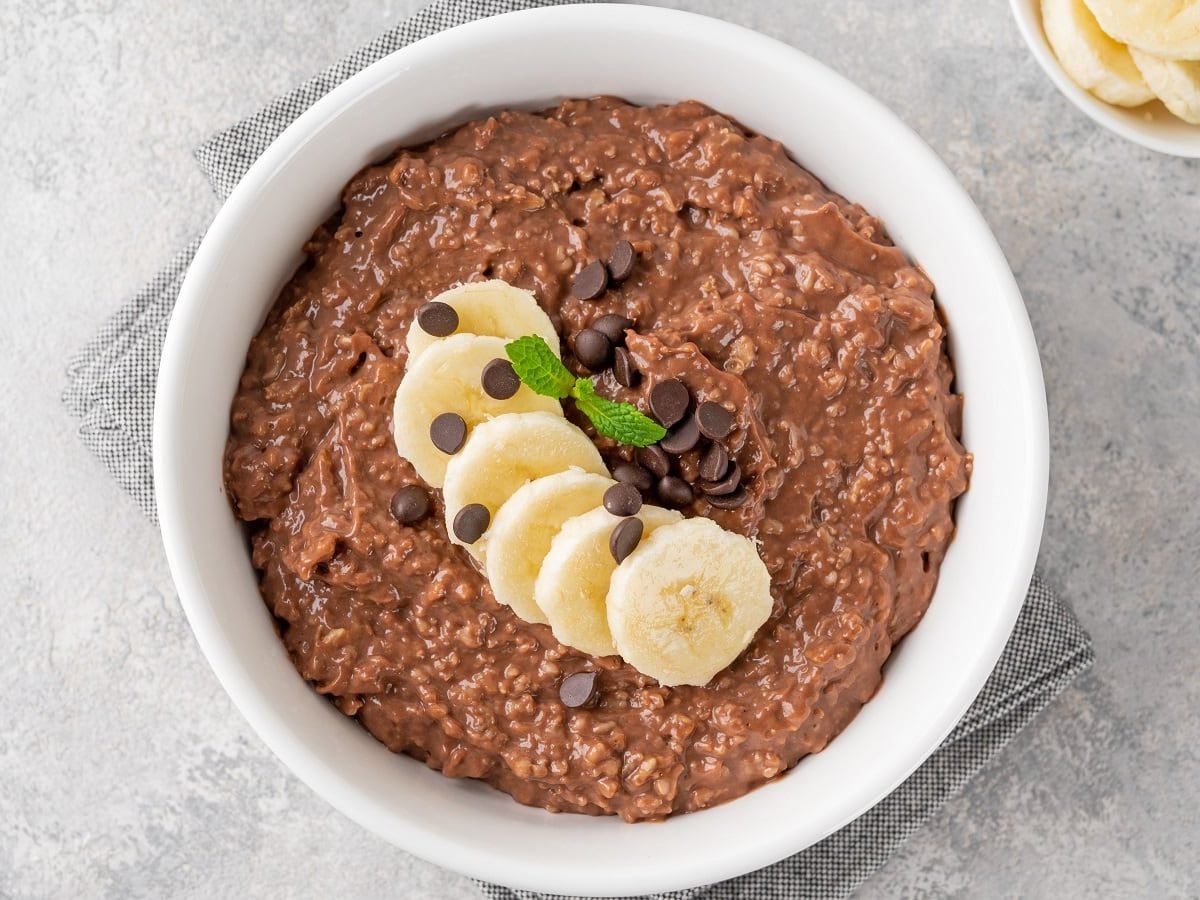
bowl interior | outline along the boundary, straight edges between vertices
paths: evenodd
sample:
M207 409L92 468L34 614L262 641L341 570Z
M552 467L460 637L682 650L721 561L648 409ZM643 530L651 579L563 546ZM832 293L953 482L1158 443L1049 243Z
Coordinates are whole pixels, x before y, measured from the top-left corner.
M1010 5L1019 30L1038 63L1061 93L1094 121L1127 139L1158 152L1188 158L1200 158L1200 126L1188 124L1172 114L1158 100L1135 108L1122 108L1103 102L1074 83L1062 68L1045 35L1042 24L1039 0L1010 0Z
M526 889L579 894L637 894L712 882L760 867L807 846L856 817L888 793L930 754L973 700L1007 640L1032 572L1044 512L1047 440L1041 373L1027 317L1004 258L973 205L935 156L882 106L829 70L793 49L741 28L690 14L633 6L571 6L516 13L444 32L382 60L321 100L266 151L213 222L184 285L164 349L155 422L155 451L159 509L169 561L196 637L229 694L266 742L303 780L350 817L411 852L470 875ZM615 819L559 815L522 807L487 786L444 778L408 758L394 756L312 690L292 668L259 596L242 534L223 494L221 464L230 406L249 340L299 259L297 250L334 206L342 186L360 167L392 149L494 108L545 106L562 97L613 93L643 104L696 97L786 144L793 156L830 185L882 217L896 240L934 277L951 330L960 388L966 393L965 442L977 457L973 484L959 507L959 533L946 559L936 596L924 621L895 653L879 694L832 745L781 779L730 804L655 825L629 826ZM604 52L580 52L581 33Z

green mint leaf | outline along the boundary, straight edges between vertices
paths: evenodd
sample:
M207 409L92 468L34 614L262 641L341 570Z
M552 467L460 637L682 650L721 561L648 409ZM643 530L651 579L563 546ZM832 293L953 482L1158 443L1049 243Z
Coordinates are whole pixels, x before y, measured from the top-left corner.
M536 393L560 399L567 397L574 386L575 378L541 336L527 335L505 344L505 351L517 375L523 383Z
M580 377L575 382L570 395L575 399L577 407L591 422L598 433L624 444L639 447L647 446L660 440L667 434L666 429L643 414L632 404L614 401L596 394L592 380Z

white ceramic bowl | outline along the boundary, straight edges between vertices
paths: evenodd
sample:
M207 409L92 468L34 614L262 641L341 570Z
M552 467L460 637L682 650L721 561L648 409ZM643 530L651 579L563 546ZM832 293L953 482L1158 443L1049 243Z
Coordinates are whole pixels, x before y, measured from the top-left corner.
M575 894L637 894L696 885L742 874L798 851L853 820L890 792L934 750L975 697L1006 642L1030 580L1043 520L1047 472L1047 421L1039 362L1025 309L1007 264L977 209L936 156L888 110L849 82L798 51L748 30L695 15L637 6L568 6L521 12L459 27L400 50L346 82L306 112L258 160L213 221L183 286L162 354L155 419L155 472L164 544L184 608L205 655L238 708L283 762L339 810L398 846L451 869L514 887ZM958 530L928 615L893 654L882 689L840 737L782 778L727 805L654 824L628 825L613 817L556 816L522 806L482 783L449 780L408 758L394 755L312 690L294 671L259 597L243 534L222 491L222 456L231 402L249 341L300 258L299 247L336 205L341 187L360 167L403 143L430 137L451 124L504 106L543 107L562 97L611 93L645 103L696 97L781 141L825 182L882 217L897 241L932 275L950 325L960 388L967 394L964 441L977 457L973 483L958 507Z
M1188 158L1200 158L1200 126L1189 124L1174 116L1158 100L1136 108L1122 108L1103 102L1074 83L1062 68L1045 35L1042 24L1040 0L1010 0L1010 6L1020 32L1037 62L1061 93L1092 120L1126 139L1157 152Z

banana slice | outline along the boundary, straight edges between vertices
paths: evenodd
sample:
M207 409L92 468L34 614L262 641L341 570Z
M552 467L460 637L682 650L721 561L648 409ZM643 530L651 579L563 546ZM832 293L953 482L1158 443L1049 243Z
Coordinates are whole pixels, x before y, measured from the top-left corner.
M1200 0L1086 0L1087 5L1104 31L1114 39L1165 59L1200 60Z
M537 623L547 623L547 618L535 601L535 583L552 541L565 521L600 506L605 492L614 482L610 478L573 468L534 480L518 489L500 508L494 517L487 547L486 573L496 600L507 605L524 620Z
M561 356L560 340L557 331L549 317L542 309L532 293L510 285L502 280L496 279L491 281L467 283L446 291L433 299L453 306L459 317L458 334L465 333L493 336L510 340L534 333L544 338L552 349ZM415 361L431 346L441 339L429 334L422 329L414 317L407 336L408 357L407 366L411 368Z
M470 334L456 334L439 341L428 349L417 364L409 368L397 391L393 411L393 436L398 453L410 461L420 477L433 487L442 487L450 456L435 447L430 437L430 424L439 414L450 412L459 414L470 428L501 414L540 411L543 415L563 417L561 405L556 399L536 394L523 384L510 399L496 400L484 392L481 383L481 371L492 359L505 358L503 338Z
M1160 58L1131 47L1129 51L1135 63L1151 89L1171 112L1186 122L1200 125L1200 61L1179 61Z
M592 656L614 655L617 651L609 626L606 605L610 581L617 565L608 544L613 530L621 520L601 506L566 521L552 542L537 576L535 587L535 601L545 615L556 638L561 642ZM654 506L643 506L636 515L644 524L643 542L649 533L662 526L682 521L682 516L677 512Z
M723 529L710 519L693 518L655 530L614 572L607 597L608 620L617 651L632 666L666 686L706 684L740 654L769 615L773 606L769 575L751 540Z
M1123 106L1136 106L1149 102L1154 96L1132 59L1128 49L1103 32L1083 0L1042 0L1042 17L1044 31L1062 67L1076 84L1108 103Z
M478 560L484 561L488 534L471 544L465 543L454 534L453 523L458 512L468 504L482 504L494 517L506 501L527 482L574 467L594 474L607 475L607 470L596 447L584 432L565 420L560 409L555 413L539 411L499 416L476 426L460 452L451 458L446 469L443 491L447 531L452 541L464 547Z

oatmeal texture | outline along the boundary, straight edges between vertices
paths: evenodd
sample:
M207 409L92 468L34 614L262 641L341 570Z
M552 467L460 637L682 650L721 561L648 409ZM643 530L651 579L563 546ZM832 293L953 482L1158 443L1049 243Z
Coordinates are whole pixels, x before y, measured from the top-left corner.
M299 673L385 744L451 776L483 779L523 803L560 811L651 819L704 808L740 796L827 745L879 688L882 663L927 608L953 528L953 502L967 487L971 463L959 441L961 409L929 278L890 243L879 220L826 188L773 142L692 101L650 109L602 98L568 101L544 113L502 112L362 170L344 190L342 209L305 245L306 261L283 290L251 348L232 410L225 479L235 511L247 524L263 594ZM646 406L647 391L662 379L681 378L699 400L727 401L738 412L727 445L744 472L749 499L739 510L717 510L698 498L686 511L756 539L773 580L774 611L746 651L706 687L664 688L614 657L594 659L558 643L546 626L528 624L494 601L485 579L446 537L436 490L431 516L414 526L401 525L388 509L397 489L420 481L391 441L391 404L404 370L406 331L418 306L459 282L497 277L534 292L571 348L576 334L600 314L621 313L637 323L626 344L644 377L635 389L621 388L608 372L597 381L600 393ZM592 303L570 296L571 276L625 238L639 255L631 278ZM597 706L569 710L558 696L565 675L597 671ZM596 438L610 466L632 454Z

